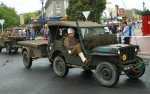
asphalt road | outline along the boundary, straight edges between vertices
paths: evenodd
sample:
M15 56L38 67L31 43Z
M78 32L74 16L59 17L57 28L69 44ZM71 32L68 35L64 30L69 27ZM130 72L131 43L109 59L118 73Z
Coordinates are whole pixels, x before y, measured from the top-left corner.
M94 75L94 71L90 72L92 73L87 73L85 72L81 69L76 68L72 69L70 69L68 74L65 78L57 77L53 71L52 67L47 58L39 59L34 61L32 66L31 69L26 69L23 64L22 57L21 53L14 53L10 55L6 54L4 49L0 55L0 94L150 94L150 66L148 66L146 71L144 75L139 79L138 80L134 80L128 79L128 77L124 75L121 76L119 81L118 83L115 87L111 88L101 86L98 84Z

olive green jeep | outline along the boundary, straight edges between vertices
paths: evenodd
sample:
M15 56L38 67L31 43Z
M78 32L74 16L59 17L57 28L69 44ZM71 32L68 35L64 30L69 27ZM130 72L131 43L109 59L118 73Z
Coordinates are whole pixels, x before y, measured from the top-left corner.
M69 70L69 68L82 68L86 71L96 70L95 71L95 75L100 85L111 87L115 85L118 81L120 76L123 72L130 78L132 78L136 79L140 77L144 74L145 70L145 63L141 58L137 56L139 50L139 46L138 45L124 44L118 44L116 35L106 33L105 26L92 22L87 21L87 22L66 21L50 21L52 22L48 22L48 24L50 28L50 37L48 43L48 56L50 61L52 62L54 71L58 76L62 77L66 76ZM79 40L80 44L85 56L87 57L89 62L88 66L83 64L82 61L79 56L73 56L69 54L68 55L68 51L69 50L64 47L64 39L67 33L67 28L71 28L70 27L75 29L76 36L75 37Z
M4 47L5 49L6 47L6 52L9 54L13 51L17 52L19 47L20 48L22 47L16 43L19 41L22 41L26 39L26 37L22 36L9 36L7 37L0 37L0 53Z

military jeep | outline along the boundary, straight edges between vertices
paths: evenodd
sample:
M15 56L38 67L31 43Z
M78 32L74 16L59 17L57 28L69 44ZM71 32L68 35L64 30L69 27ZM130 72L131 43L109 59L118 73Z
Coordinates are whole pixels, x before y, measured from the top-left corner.
M22 36L9 36L7 37L0 37L0 53L4 47L5 49L6 47L6 52L9 54L11 54L12 51L17 52L19 47L20 48L22 47L16 43L19 41L22 41L26 39L26 37Z
M91 22L85 22L65 21L56 21L52 22L48 22L48 24L50 28L50 38L48 42L48 56L50 61L52 62L54 71L57 75L61 77L65 77L67 74L69 70L69 68L82 68L86 71L95 70L95 75L100 85L110 87L114 86L118 81L121 74L124 73L130 78L136 79L140 77L144 74L145 70L145 64L143 60L139 57L137 55L139 50L139 46L138 45L118 44L116 35L105 33L105 27L106 26ZM84 65L81 60L79 56L73 56L69 54L68 53L68 49L65 48L63 43L67 33L67 28L71 28L70 27L75 29L76 36L75 36L79 41L82 49L85 55L88 59L89 63L88 65Z

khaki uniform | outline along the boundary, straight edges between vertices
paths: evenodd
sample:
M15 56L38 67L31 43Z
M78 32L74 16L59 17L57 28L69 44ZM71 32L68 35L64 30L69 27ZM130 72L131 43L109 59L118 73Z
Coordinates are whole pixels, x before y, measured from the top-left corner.
M71 55L78 55L81 51L82 53L81 47L78 40L74 37L67 36L64 41L64 46L69 50L71 50Z
M11 36L16 36L16 32L14 31L12 31Z

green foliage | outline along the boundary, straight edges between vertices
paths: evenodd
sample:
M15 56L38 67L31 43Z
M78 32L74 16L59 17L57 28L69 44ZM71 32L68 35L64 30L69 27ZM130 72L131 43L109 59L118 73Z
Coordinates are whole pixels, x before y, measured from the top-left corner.
M136 9L132 9L134 10L136 14L141 15L142 15L142 13L143 11Z
M150 15L150 11L148 10L144 11L140 14L143 15Z
M3 6L1 3L0 8L0 19L4 19L5 20L4 24L4 28L10 28L8 27L18 26L19 24L19 17L16 12L14 8L7 7L7 6L3 4ZM1 28L1 24L0 26Z
M69 20L85 20L85 18L83 14L81 13L84 11L91 11L91 15L90 13L88 20L94 21L95 22L99 22L100 20L100 18L104 9L106 8L106 0L69 0L69 6L66 11L67 14L69 18Z
M33 19L33 17L37 17L38 13L36 12L31 12L29 13L25 13L23 14L24 18L25 25L26 23L27 25L32 16Z

